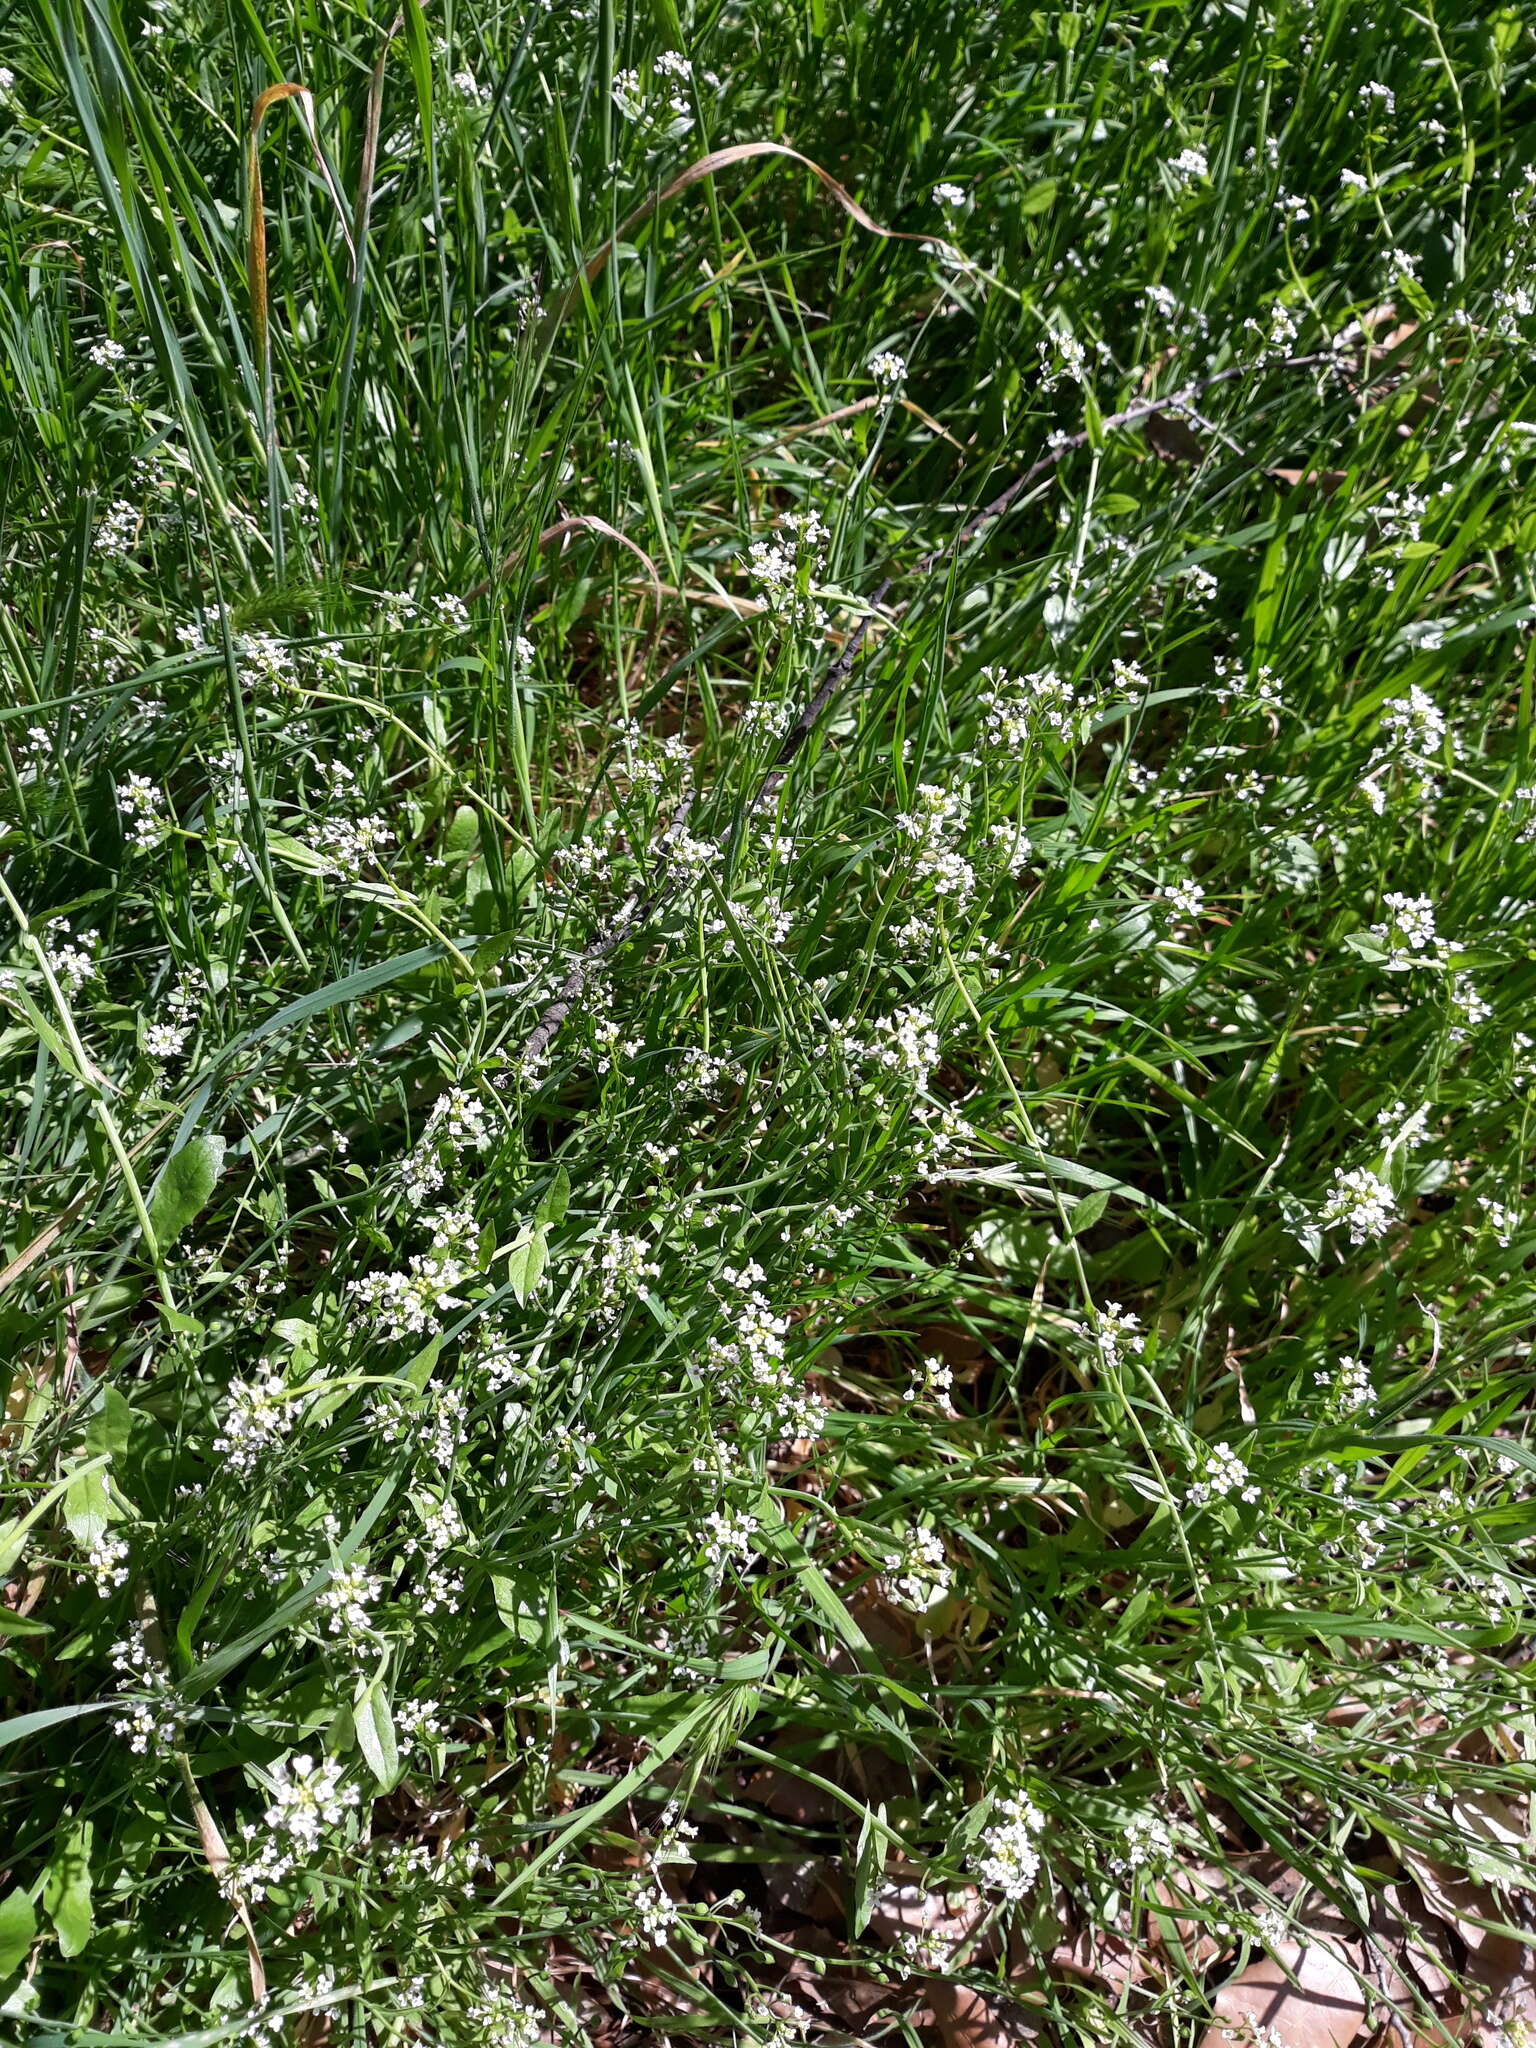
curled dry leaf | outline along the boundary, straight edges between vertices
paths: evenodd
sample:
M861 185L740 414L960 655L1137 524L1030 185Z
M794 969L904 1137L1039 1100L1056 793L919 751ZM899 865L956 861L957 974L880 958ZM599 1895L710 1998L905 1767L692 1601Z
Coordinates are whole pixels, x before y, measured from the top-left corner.
M1197 464L1204 460L1206 450L1202 441L1190 426L1173 414L1155 410L1146 416L1144 426L1148 444L1161 459Z
M1277 2044L1277 2048L1348 2048L1365 2027L1366 1997L1343 1952L1314 1941L1302 1947L1289 1943L1280 1946L1275 1958L1262 1958L1220 1988L1213 2000L1219 2017L1202 2038L1201 2048L1235 2048L1252 2040L1260 2027L1270 2031L1257 2037Z
M1041 2029L1033 2017L1022 2007L1006 2000L993 1998L966 1986L937 1982L928 1987L927 2000L934 2026L945 2048L1015 2048L1040 2038Z

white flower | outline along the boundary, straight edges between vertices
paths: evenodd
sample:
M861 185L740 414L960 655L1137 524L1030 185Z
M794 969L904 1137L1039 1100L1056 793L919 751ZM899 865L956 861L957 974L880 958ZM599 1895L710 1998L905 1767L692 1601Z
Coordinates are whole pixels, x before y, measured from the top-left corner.
M1369 1405L1375 1394L1369 1366L1355 1354L1341 1354L1333 1373L1319 1372L1314 1375L1314 1382L1329 1393L1336 1404L1347 1413Z
M1365 191L1369 189L1369 179L1360 173L1347 168L1340 171L1340 187L1347 191Z
M809 595L809 587L821 566L830 531L815 509L783 514L776 527L777 538L758 537L748 545L747 572L758 586L767 610L789 627L818 633L826 625L826 611Z
M317 1596L317 1605L328 1617L329 1632L351 1647L366 1642L373 1636L371 1609L382 1589L381 1579L368 1573L361 1564L354 1562L336 1567L328 1583Z
M468 2008L467 2017L471 2037L479 2048L540 2048L543 2021L540 2012L505 1985L494 1983L488 1985Z
M1358 1245L1383 1234L1391 1224L1397 1201L1389 1184L1368 1168L1337 1169L1334 1187L1323 1204L1320 1220L1324 1227L1346 1225L1352 1243Z
M166 800L163 791L139 774L129 772L117 791L117 804L132 847L140 852L157 844L166 829Z
M341 1765L328 1760L317 1767L312 1756L301 1754L280 1761L271 1768L272 1800L263 1817L266 1827L276 1835L285 1835L308 1850L317 1846L324 1828L338 1824L358 1797L355 1787L341 1785Z
M757 1520L749 1513L728 1508L712 1512L705 1518L703 1546L708 1563L719 1569L731 1559L750 1557L752 1550L752 1540L759 1527Z
M1166 167L1177 183L1185 184L1206 179L1210 173L1206 153L1198 147L1190 146L1180 151L1178 155L1168 161Z
M1104 1364L1113 1369L1120 1364L1125 1353L1140 1355L1144 1348L1144 1337L1141 1333L1140 1320L1135 1314L1124 1310L1118 1302L1109 1302L1095 1312L1094 1323L1100 1355Z
M1200 916L1205 909L1205 892L1200 885L1189 879L1181 879L1170 884L1165 890L1161 899L1176 918L1192 920Z
M889 351L884 351L872 356L867 367L876 383L879 396L888 403L896 397L907 378L908 367L904 357Z
M128 1576L126 1562L129 1552L128 1542L108 1531L103 1531L92 1540L86 1557L85 1568L93 1580L96 1592L103 1597L126 1584Z
M932 196L936 204L951 209L959 209L966 204L966 194L963 188L951 182L942 182L934 187Z
M933 1531L913 1524L898 1539L894 1557L881 1576L879 1583L884 1596L894 1604L918 1612L924 1612L938 1604L949 1593L953 1580L953 1571L947 1559L941 1539Z
M107 337L92 346L88 352L88 359L94 365L100 367L109 367L121 362L126 358L126 351L122 345L114 339Z
M1395 969L1439 965L1445 949L1436 932L1434 904L1430 898L1410 896L1399 892L1388 892L1382 901L1389 914L1387 919L1371 926L1371 935L1388 948L1387 967Z
M992 1819L979 1840L982 1854L977 1870L979 1884L1000 1893L1008 1903L1019 1904L1029 1896L1039 1875L1041 1861L1037 1845L1044 1817L1027 1795L1019 1793L995 1802Z
M1195 1509L1214 1499L1237 1493L1243 1501L1254 1502L1260 1498L1260 1487L1250 1480L1248 1468L1225 1441L1202 1447L1199 1453L1198 1477L1186 1488L1185 1504Z
M254 1381L232 1380L221 1430L214 1440L213 1450L225 1457L231 1470L245 1476L255 1471L265 1453L294 1429L295 1404L285 1398L285 1382L280 1374L270 1374Z
M124 500L119 499L113 502L95 533L93 544L98 551L108 556L123 557L129 552L134 543L140 523L141 515L136 507Z

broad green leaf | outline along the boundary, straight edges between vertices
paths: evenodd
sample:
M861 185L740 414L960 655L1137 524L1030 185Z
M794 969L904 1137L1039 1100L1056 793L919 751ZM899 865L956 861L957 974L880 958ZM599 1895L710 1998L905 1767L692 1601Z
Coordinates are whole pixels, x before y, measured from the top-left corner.
M111 1508L105 1468L94 1464L74 1476L65 1494L63 1506L64 1521L72 1537L84 1548L90 1548L105 1532L111 1520Z
M108 1386L102 1389L100 1401L87 1423L85 1441L88 1452L93 1455L102 1454L112 1457L121 1457L127 1448L132 1426L132 1410L127 1400L117 1388Z
M43 1898L45 1910L57 1934L61 1951L67 1958L80 1953L87 1945L93 1932L92 1887L90 1860L93 1824L83 1819L69 1825L56 1844L44 1877Z
M222 1169L225 1148L223 1139L209 1134L192 1138L169 1158L149 1203L150 1219L162 1248L169 1246L208 1205Z
M35 1910L28 1893L18 1887L0 1901L0 1981L9 1976L25 1959L36 1936L37 1926Z
M357 1741L381 1789L388 1791L398 1781L400 1768L397 1739L388 1694L381 1678L359 1681L353 1705L353 1715Z
M570 1194L570 1178L564 1166L559 1166L549 1187L535 1211L536 1222L557 1225L563 1221L568 1209Z
M545 1226L540 1224L533 1227L513 1245L507 1256L508 1282L517 1301L522 1305L536 1292L547 1266L547 1236Z

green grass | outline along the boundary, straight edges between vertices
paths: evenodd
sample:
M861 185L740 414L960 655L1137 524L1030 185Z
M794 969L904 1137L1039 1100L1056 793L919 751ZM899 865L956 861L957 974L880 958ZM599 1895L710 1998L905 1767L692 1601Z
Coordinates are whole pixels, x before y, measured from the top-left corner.
M1532 33L1513 9L943 6L939 0L405 10L43 0L8 14L0 138L0 1084L4 1101L0 1466L0 2033L34 2043L583 2041L963 2041L952 1982L1048 2042L1198 2043L1221 1984L1308 1931L1421 2042L1511 1978L1529 1920L1535 810ZM899 1941L901 1884L929 1893L940 1937ZM1398 1971L1406 1923L1452 1983ZM1377 1205L1332 1222L1343 1174Z

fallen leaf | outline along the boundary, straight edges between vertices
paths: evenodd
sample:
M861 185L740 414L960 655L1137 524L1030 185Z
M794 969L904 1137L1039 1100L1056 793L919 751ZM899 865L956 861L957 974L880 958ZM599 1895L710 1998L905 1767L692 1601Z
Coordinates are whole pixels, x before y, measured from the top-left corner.
M1365 2026L1365 1994L1341 1954L1314 1941L1303 1948L1291 1943L1281 1945L1275 1958L1260 1959L1219 1989L1213 2002L1220 2017L1204 2034L1200 2048L1236 2048L1262 2026L1279 2048L1348 2048Z
M934 2026L946 2048L1015 2048L1015 2044L1031 2042L1040 2038L1040 2026L1024 2008L1005 2000L991 1998L967 1986L936 1982L927 1987L926 1995Z
M868 1922L872 1934L890 1946L902 1941L917 1944L920 1953L933 1959L934 1966L958 1966L968 1959L973 1945L971 1938L988 1911L984 1900L973 1886L950 1892L927 1891L910 1882L887 1881L878 1888Z
M1270 479L1293 488L1315 487L1332 496L1348 479L1347 473L1335 470L1306 470L1288 467L1271 467L1264 472Z
M1487 1889L1406 1845L1398 1844L1399 1858L1412 1877L1428 1908L1456 1933L1474 1955L1495 1935L1479 1922L1498 1920L1503 1917Z
M1189 426L1172 414L1155 411L1145 417L1146 438L1154 453L1165 460L1197 464L1204 460L1206 451L1203 442Z

